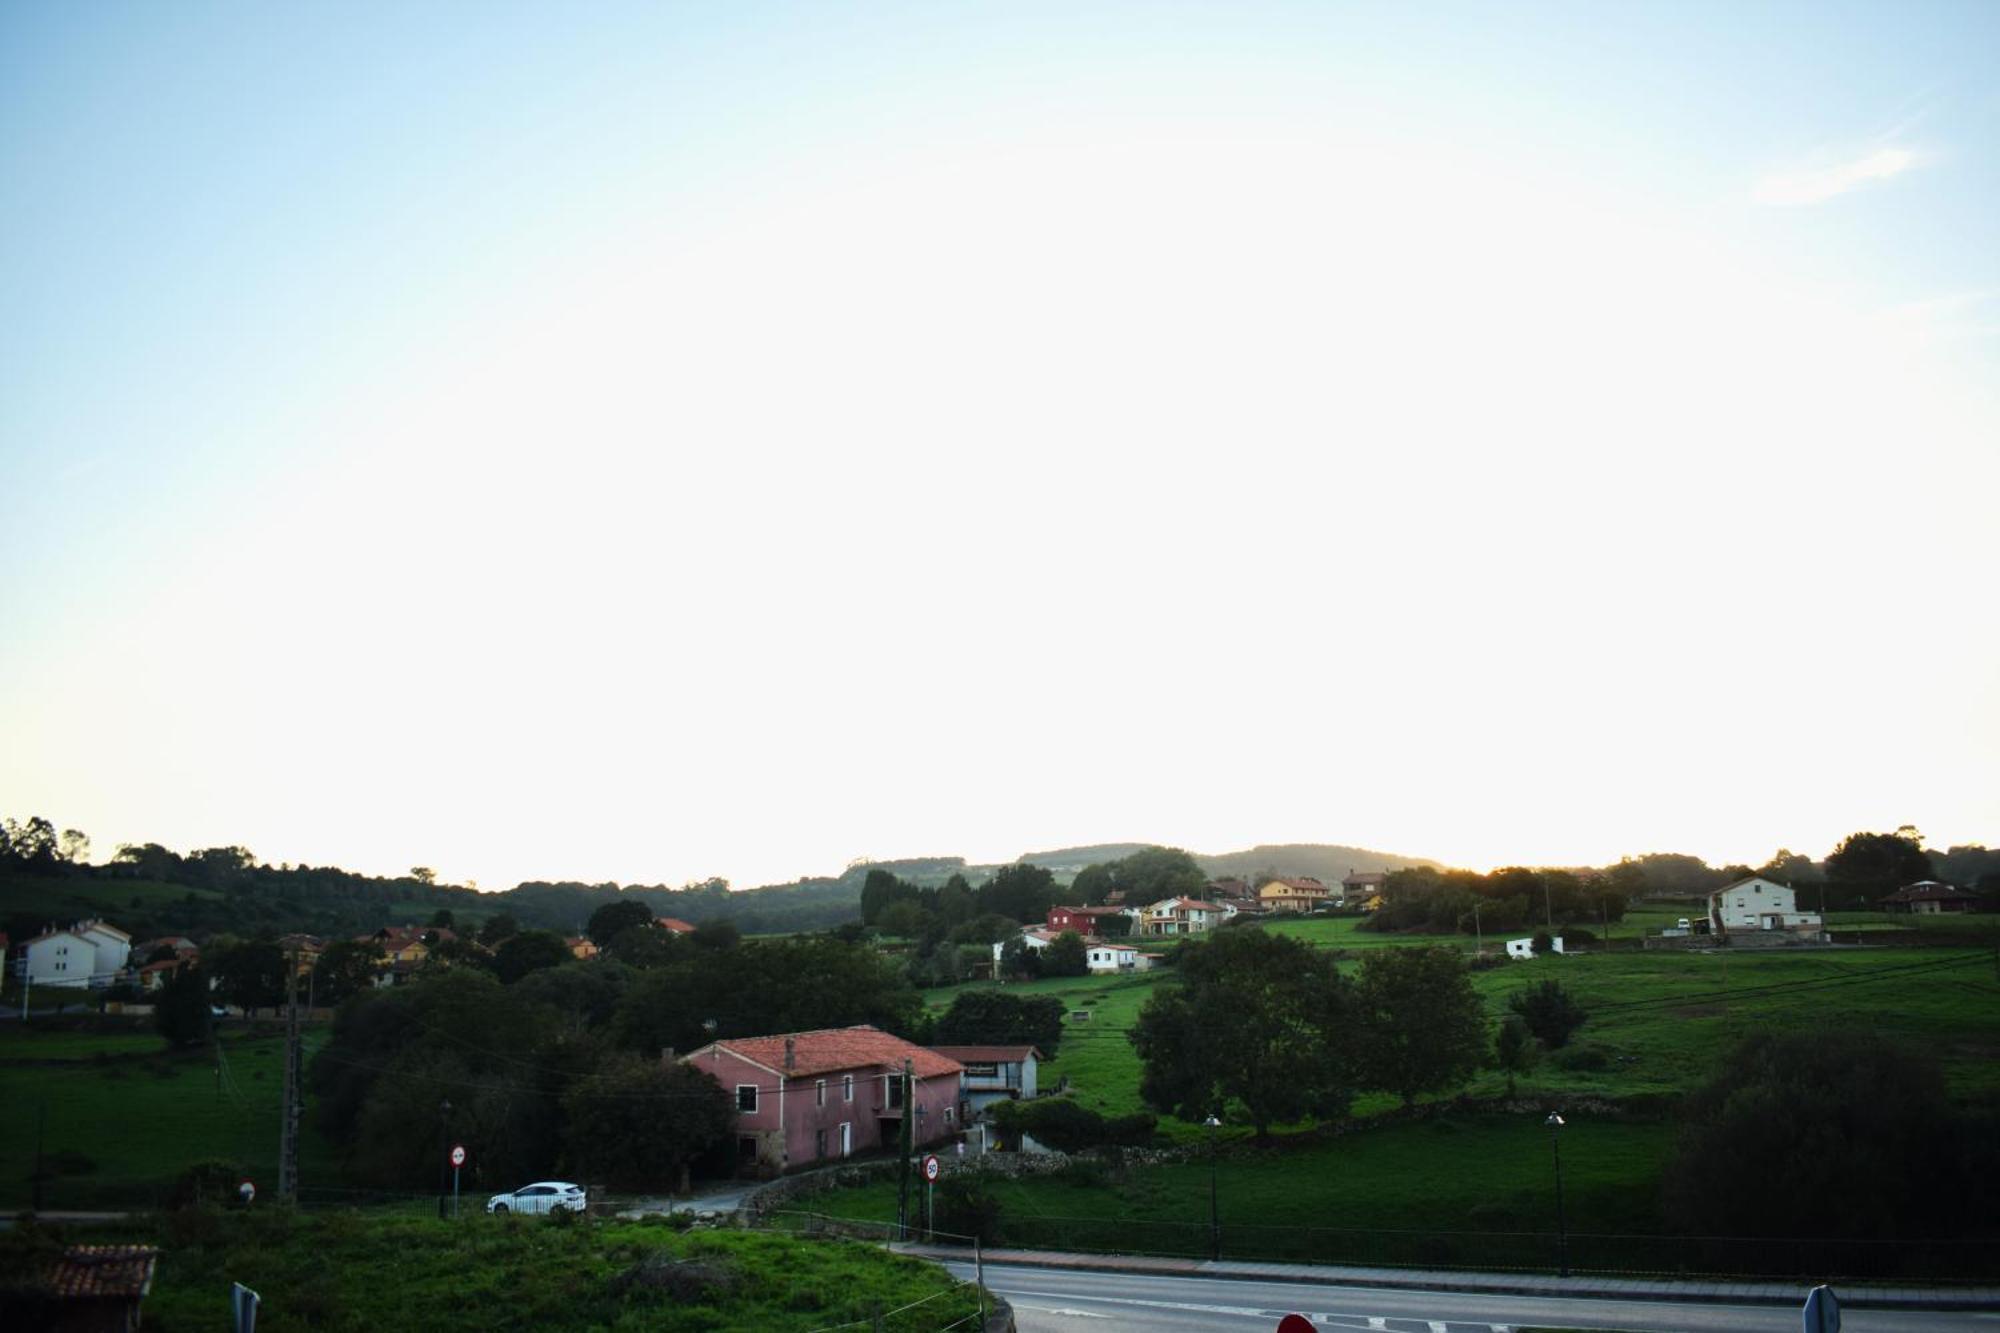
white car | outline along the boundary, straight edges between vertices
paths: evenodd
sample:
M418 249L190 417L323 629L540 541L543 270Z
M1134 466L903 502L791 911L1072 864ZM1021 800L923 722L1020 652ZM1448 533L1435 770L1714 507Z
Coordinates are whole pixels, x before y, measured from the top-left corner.
M513 1192L491 1196L485 1210L493 1214L548 1214L560 1211L584 1213L586 1205L586 1192L583 1187L570 1182L548 1181L531 1184Z

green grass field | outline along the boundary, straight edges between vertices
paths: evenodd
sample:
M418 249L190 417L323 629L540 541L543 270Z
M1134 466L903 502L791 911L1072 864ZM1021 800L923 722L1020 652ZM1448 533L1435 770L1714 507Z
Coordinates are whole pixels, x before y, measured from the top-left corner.
M55 1174L45 1187L44 1206L57 1209L150 1203L186 1164L214 1157L243 1164L260 1183L275 1180L282 1081L282 1040L278 1036L225 1032L220 1069L210 1050L168 1054L159 1038L143 1032L22 1031L18 1021L0 1025L0 1207L27 1202L37 1147ZM308 1185L334 1183L334 1161L307 1119L301 1138L301 1176ZM308 1060L321 1036L307 1034Z
M1362 1262L1445 1262L1460 1232L1474 1235L1459 1246L1465 1257L1482 1252L1489 1262L1532 1265L1544 1259L1541 1233L1554 1229L1552 1150L1539 1113L1508 1116L1464 1116L1380 1127L1305 1143L1224 1146L1215 1164L1216 1190L1225 1254ZM1208 1247L1209 1164L1198 1155L1187 1162L1122 1172L1075 1168L1060 1176L994 1181L1008 1242L1062 1248L1199 1254ZM1573 1231L1598 1235L1638 1235L1658 1231L1657 1182L1672 1139L1666 1124L1572 1117L1562 1142L1566 1212ZM886 1220L895 1217L895 1188L888 1182L815 1196L801 1205L847 1217Z
M19 874L0 874L0 900L5 902L7 911L46 917L51 920L66 922L80 917L104 916L115 920L120 911L151 908L167 902L182 901L191 894L197 898L219 899L224 895L212 890L191 889L183 885L145 880L72 878Z
M259 1330L484 1330L498 1328L801 1332L862 1322L892 1333L931 1333L975 1314L975 1293L936 1265L892 1254L864 1243L721 1231L677 1232L664 1225L594 1221L561 1226L542 1219L464 1218L455 1223L365 1216L347 1210L313 1215L270 1209L246 1213L193 1213L74 1232L74 1241L149 1241L165 1248L144 1313L146 1329L167 1332L226 1328L230 1284L240 1282L260 1294ZM23 1254L34 1239L0 1235L0 1262ZM678 1288L664 1265L675 1260L702 1266Z

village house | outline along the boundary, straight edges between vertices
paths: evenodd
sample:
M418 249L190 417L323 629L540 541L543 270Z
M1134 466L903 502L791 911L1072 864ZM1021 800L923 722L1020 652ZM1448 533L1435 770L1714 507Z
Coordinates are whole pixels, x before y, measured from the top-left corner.
M100 920L83 920L66 929L49 928L21 946L26 976L30 984L61 987L109 986L128 965L131 953L130 935Z
M1261 887L1258 894L1260 905L1275 912L1302 913L1316 911L1330 904L1331 892L1323 882L1313 877L1285 877L1272 880Z
M652 924L657 928L678 935L685 935L694 933L696 929L694 925L678 918L666 917L656 917Z
M1378 871L1358 872L1351 869L1342 880L1338 900L1333 905L1340 906L1350 901L1359 901L1382 892L1386 889L1387 873Z
M1097 934L1099 922L1105 918L1115 916L1129 916L1127 909L1116 906L1084 907L1067 906L1050 907L1045 920L1046 930L1059 933L1066 930L1072 930L1082 935L1089 936Z
M588 960L599 956L600 950L596 943L587 936L576 936L566 938L565 944L572 956L579 960Z
M737 1112L735 1157L738 1174L767 1176L868 1151L898 1147L904 1117L913 1111L912 1142L921 1148L959 1132L963 1066L957 1061L867 1025L853 1027L719 1040L679 1058L713 1077L732 1095ZM912 1077L911 1104L906 1107L901 1077L907 1061Z
M1030 1099L1037 1096L1037 1066L1042 1054L1033 1045L987 1045L983 1046L933 1046L930 1050L960 1064L964 1071L959 1120L966 1123L996 1101Z
M1086 939L1086 966L1091 973L1109 973L1132 972L1148 970L1160 959L1161 955L1143 952L1135 946L1123 942L1099 939Z
M1762 932L1786 932L1793 936L1818 936L1822 920L1817 914L1798 911L1793 888L1755 875L1736 880L1711 892L1707 900L1711 934L1725 938L1733 931L1740 935Z
M1884 911L1923 915L1982 911L1982 897L1978 894L1941 881L1921 881L1903 887L1877 901Z
M1182 897L1163 900L1149 906L1140 921L1141 933L1150 936L1169 936L1202 933L1222 924L1227 917L1234 914L1234 908Z

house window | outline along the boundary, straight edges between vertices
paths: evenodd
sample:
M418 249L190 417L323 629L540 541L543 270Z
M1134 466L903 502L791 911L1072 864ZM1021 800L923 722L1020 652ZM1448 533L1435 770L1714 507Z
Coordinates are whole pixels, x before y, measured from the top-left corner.
M903 1084L901 1076L885 1076L885 1082L887 1090L885 1105L889 1108L900 1108L904 1105Z
M815 1105L822 1108L826 1103L826 1081L822 1079L815 1082ZM824 1155L823 1150L820 1156Z
M998 1075L997 1065L993 1063L969 1062L964 1065L966 1077L990 1078Z
M736 1085L736 1098L737 1108L741 1113L754 1114L758 1108L758 1090L757 1085Z
M944 1123L948 1126L952 1125L954 1121L954 1108L951 1106L945 1106L943 1110Z
M824 1159L827 1155L827 1131L823 1128L815 1130L815 1158Z
M854 1099L854 1077L850 1074L843 1076L843 1098L845 1102L851 1103Z

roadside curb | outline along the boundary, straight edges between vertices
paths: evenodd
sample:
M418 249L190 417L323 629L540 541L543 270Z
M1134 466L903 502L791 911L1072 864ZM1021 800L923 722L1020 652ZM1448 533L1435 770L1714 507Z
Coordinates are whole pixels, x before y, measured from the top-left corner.
M985 1263L1057 1269L1209 1278L1219 1280L1298 1283L1340 1287L1376 1287L1444 1292L1588 1299L1633 1300L1796 1307L1802 1305L1811 1284L1710 1282L1688 1280L1523 1278L1505 1274L1477 1273L1456 1274L1422 1270L1357 1270L1305 1265L1273 1264L1253 1268L1201 1260L1017 1250L988 1250L982 1255ZM1847 1308L1971 1311L2000 1311L2000 1288L1945 1289L1889 1286L1838 1288L1841 1304ZM939 1261L971 1262L970 1252L955 1248L916 1244L891 1246L899 1252Z

